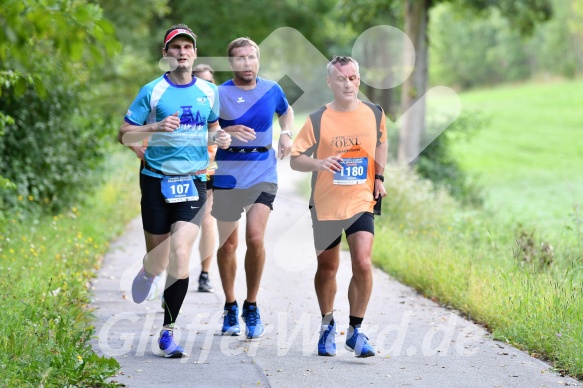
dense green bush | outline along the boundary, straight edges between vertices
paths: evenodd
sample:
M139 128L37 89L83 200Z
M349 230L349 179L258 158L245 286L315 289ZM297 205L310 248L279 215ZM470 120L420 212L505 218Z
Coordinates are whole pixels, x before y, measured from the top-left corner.
M583 34L582 24L583 20L583 8L580 1L567 2L563 0L553 0L554 16L551 20L536 27L533 37L528 41L528 48L532 58L531 63L535 71L548 75L550 74L562 76L568 78L574 78L579 72L583 71L583 56L581 42Z
M99 71L120 47L115 39L113 26L105 20L100 6L82 1L50 0L42 2L5 1L0 11L0 21L3 27L0 32L0 176L0 222L11 214L35 213L41 209L49 212L67 206L73 201L83 196L94 184L97 167L111 141L102 141L111 128L105 124L108 113L98 108L93 100L95 87L104 83Z
M434 182L437 186L441 186L448 190L452 197L465 205L479 206L483 204L482 191L475 178L463 170L453 154L451 149L452 141L459 139L466 140L484 126L485 119L475 112L470 114L463 114L459 117L442 133L438 136L423 150L418 159L415 168L419 175ZM436 119L429 119L427 125L427 130L424 136L429 136L434 132L432 128L443 128L442 124Z
M535 24L531 34L521 34L515 15L509 15L499 11L490 9L476 15L452 2L444 2L432 8L429 26L431 65L429 69L431 82L437 85L447 85L465 88L524 80L539 75L549 76L554 75L572 78L583 71L583 48L581 44L583 35L583 6L579 0L552 0L552 17L547 21Z
M430 75L431 81L435 84L442 84L455 86L463 88L469 88L481 85L513 81L529 78L531 69L529 65L527 51L523 40L518 31L512 29L508 20L501 16L499 12L493 10L487 13L486 17L478 17L468 14L459 15L454 12L454 7L448 4L444 4L437 7L432 11L429 29L431 38L430 54L431 60Z
M109 142L103 139L111 130L96 113L91 112L91 107L83 98L82 85L78 82L68 82L62 76L52 76L50 89L44 98L33 88L29 88L20 96L16 97L13 93L5 92L0 104L0 111L10 112L14 123L5 126L4 133L0 138L0 169L2 176L16 185L17 190L7 190L0 192L4 204L12 209L26 198L27 207L33 203L54 210L68 205L94 186L96 176L94 169L102 158Z

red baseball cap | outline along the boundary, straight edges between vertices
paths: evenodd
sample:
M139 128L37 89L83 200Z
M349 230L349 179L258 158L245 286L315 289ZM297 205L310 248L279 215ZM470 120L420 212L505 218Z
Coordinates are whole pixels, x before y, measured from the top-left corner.
M196 39L194 35L194 34L187 30L185 29L179 28L172 31L165 37L164 41L163 48L166 49L169 42L173 39L178 36L186 36L190 38L193 42L193 43L196 48Z

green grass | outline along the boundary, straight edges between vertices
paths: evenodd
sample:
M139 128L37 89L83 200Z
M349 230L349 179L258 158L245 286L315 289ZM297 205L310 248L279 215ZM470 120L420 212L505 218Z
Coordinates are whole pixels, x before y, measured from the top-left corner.
M463 111L480 111L490 119L490 123L467 143L460 143L453 149L465 170L479 175L487 193L486 206L496 212L502 221L524 220L543 231L556 235L556 231L568 222L574 206L581 206L583 199L583 175L580 171L583 164L583 109L583 80L543 84L529 84L474 91L461 94Z
M90 283L112 238L122 232L127 222L138 213L137 163L131 152L122 149L118 154L111 155L107 163L107 183L101 186L86 188L90 197L85 205L73 205L61 214L20 221L17 213L8 219L8 223L0 237L0 271L3 275L0 281L0 352L0 386L57 386L80 385L86 386L107 385L106 380L120 368L115 359L99 358L87 343L92 336L91 313L87 306Z
M540 265L538 259L541 254L539 240L534 236L532 260L524 261L525 255L515 243L515 231L486 212L469 211L460 207L445 193L432 187L429 182L420 180L414 175L394 169L387 175L386 184L389 201L383 201L383 216L377 219L373 259L376 264L396 278L444 304L460 310L492 331L495 338L508 342L553 363L555 367L579 378L583 378L583 320L583 267L581 262L563 252L555 254L555 259L550 266Z
M455 144L453 151L465 170L479 176L486 197L484 208L471 210L458 205L446 194L414 176L395 169L388 169L386 183L389 200L383 202L383 217L378 219L373 258L376 264L398 279L446 305L454 307L488 328L495 338L505 341L553 363L554 368L583 379L583 218L580 207L583 196L583 175L578 171L583 165L583 137L580 133L583 127L583 81L507 86L461 94L462 109L468 112L479 111L489 119L489 124L468 141Z

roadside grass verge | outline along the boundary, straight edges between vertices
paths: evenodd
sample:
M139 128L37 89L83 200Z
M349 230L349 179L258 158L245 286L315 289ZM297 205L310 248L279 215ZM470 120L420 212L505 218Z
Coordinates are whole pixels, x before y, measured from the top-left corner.
M465 142L457 142L451 151L467 173L478 175L483 186L487 188L485 201L487 209L491 209L503 223L527 222L539 231L557 237L575 209L582 206L583 190L583 176L580 171L583 161L583 138L581 134L583 123L583 114L579 107L583 105L583 79L564 81L555 81L547 83L531 82L519 85L507 85L465 92L460 95L463 112L480 112L488 118L488 124Z
M498 221L486 212L471 211L460 207L443 191L435 188L430 182L421 180L410 171L388 168L385 180L389 201L383 201L383 216L377 219L373 259L376 264L397 279L415 288L425 295L462 312L491 331L494 337L521 348L538 357L552 362L555 368L578 378L583 378L583 266L580 247L577 243L581 238L573 227L569 245L564 242L561 249L548 254L536 233L530 234Z
M118 371L119 365L114 359L96 356L89 344L94 329L91 324L92 314L88 307L91 280L99 267L102 256L107 250L110 240L122 232L127 222L138 214L139 187L137 181L138 169L135 157L126 150L120 150L109 158L104 169L107 183L96 187L86 187L87 201L79 205L72 204L68 210L56 215L21 220L19 214L7 215L8 222L0 233L0 271L3 275L0 284L0 386L109 386L106 380Z

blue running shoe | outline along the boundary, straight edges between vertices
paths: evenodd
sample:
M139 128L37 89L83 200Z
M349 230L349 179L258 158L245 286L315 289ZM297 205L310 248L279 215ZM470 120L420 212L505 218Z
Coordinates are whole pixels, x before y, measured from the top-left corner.
M253 339L262 337L264 334L264 328L261 321L260 316L259 310L256 306L252 305L247 309L243 308L242 317L243 320L246 324L246 335L247 339Z
M148 296L153 283L156 277L155 276L149 277L146 276L145 268L144 270L143 266L134 279L132 285L132 297L134 302L138 304L142 303Z
M164 329L160 332L160 336L158 340L159 347L164 353L166 358L178 358L187 357L187 355L184 351L183 348L178 345L174 342L173 335L173 330L169 329Z
M320 336L318 343L318 356L336 356L336 343L335 339L336 333L336 324L330 325L323 324L321 327Z
M223 315L224 317L222 331L221 329L223 335L232 336L240 336L240 329L238 317L238 305L232 305L229 310L225 309Z
M345 346L346 349L354 352L356 357L363 358L368 357L375 356L375 351L373 347L368 343L368 338L362 331L361 327L356 327L350 336L351 331L350 327L347 332L347 338Z

